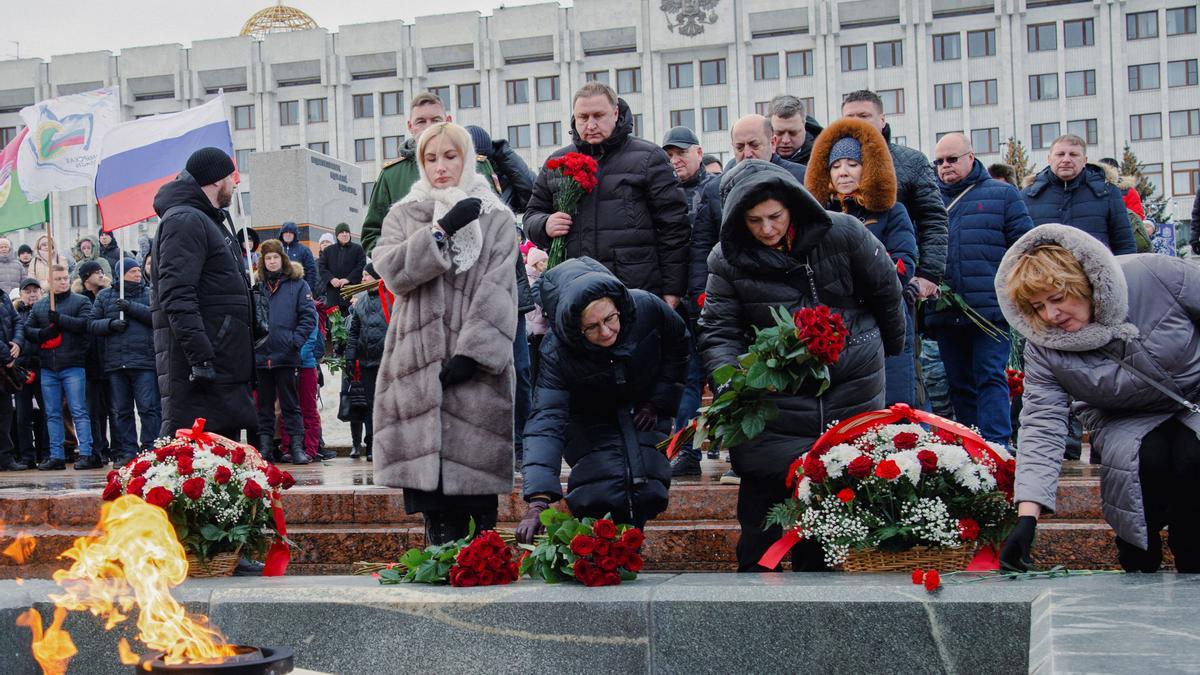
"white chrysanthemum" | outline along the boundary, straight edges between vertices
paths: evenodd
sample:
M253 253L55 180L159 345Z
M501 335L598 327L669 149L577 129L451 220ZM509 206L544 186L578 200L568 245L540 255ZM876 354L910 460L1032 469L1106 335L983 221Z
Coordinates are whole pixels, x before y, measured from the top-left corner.
M914 486L918 484L921 474L921 466L917 455L918 451L914 450L905 450L889 454L887 458L895 461L901 472Z
M806 504L811 504L812 500L812 482L808 477L803 477L798 485L797 494L797 498L802 502Z
M944 469L952 472L960 468L965 464L973 463L965 450L961 447L953 445L939 444L932 444L926 447L934 452L938 457L938 465L940 469Z
M859 450L852 446L847 444L841 444L832 448L826 453L820 457L825 465L829 478L837 478L841 476L848 465L852 460L861 454Z

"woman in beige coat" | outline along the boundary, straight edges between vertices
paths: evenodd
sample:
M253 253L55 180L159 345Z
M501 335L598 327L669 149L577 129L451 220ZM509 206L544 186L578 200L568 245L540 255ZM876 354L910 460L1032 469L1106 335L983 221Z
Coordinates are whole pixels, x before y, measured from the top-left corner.
M481 530L495 527L499 494L511 492L513 475L513 351L517 312L514 268L519 248L512 214L482 177L464 168L474 155L471 139L462 127L444 122L423 131L417 149L421 178L406 197L389 209L372 262L395 299L376 388L374 410L376 483L404 489L406 511L424 514L427 543L443 543L465 536L471 518Z

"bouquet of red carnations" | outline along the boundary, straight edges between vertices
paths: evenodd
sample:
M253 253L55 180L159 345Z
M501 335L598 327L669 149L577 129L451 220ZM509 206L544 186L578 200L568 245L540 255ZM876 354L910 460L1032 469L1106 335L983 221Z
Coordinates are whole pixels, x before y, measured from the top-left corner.
M598 182L596 175L598 171L598 164L594 158L578 152L570 152L558 157L553 157L546 162L545 171L549 172L554 186L553 191L556 210L575 217L579 201L594 190ZM554 238L548 254L547 271L562 262L565 256L566 236Z
M610 519L577 519L565 513L547 508L540 517L547 534L537 545L521 545L527 552L521 557L520 572L549 583L556 583L573 579L589 587L617 585L624 581L634 580L644 563L639 551L644 539L643 531L629 525L618 525Z

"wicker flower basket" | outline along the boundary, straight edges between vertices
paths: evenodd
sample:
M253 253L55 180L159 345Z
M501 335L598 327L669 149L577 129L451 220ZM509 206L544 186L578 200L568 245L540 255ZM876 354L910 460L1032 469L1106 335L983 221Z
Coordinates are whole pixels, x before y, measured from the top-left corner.
M934 569L945 572L965 569L970 562L975 552L973 548L965 547L955 549L949 548L930 548L918 546L908 550L899 552L888 552L876 550L852 550L842 565L843 572L867 573L872 572L910 572L915 568Z
M234 572L240 559L240 547L235 551L216 554L207 561L200 561L196 555L188 551L186 558L188 563L188 576L194 578L207 578L227 576L231 576Z

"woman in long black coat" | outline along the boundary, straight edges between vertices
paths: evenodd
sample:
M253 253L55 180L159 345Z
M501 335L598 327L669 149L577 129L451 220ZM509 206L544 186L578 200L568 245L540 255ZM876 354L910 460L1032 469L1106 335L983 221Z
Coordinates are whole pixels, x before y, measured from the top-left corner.
M719 244L710 255L706 299L700 318L699 350L708 373L735 363L753 341L754 329L775 326L771 308L782 306L790 312L822 304L842 315L850 335L837 363L830 367L831 387L819 397L814 386L795 395L771 394L779 413L758 436L731 449L732 468L741 477L737 512L742 531L737 548L739 571L764 571L756 562L782 534L780 527L761 527L768 509L790 496L784 479L793 460L808 450L829 423L884 406L884 354L898 354L904 343L905 321L900 284L893 261L881 243L854 216L826 211L789 173L767 161L743 160L722 178L723 218ZM823 569L821 547L803 542L793 550L793 569Z
M666 509L671 473L669 462L655 446L668 435L685 381L689 339L684 321L660 298L648 292L627 288L600 263L586 256L562 263L541 277L541 303L552 324L541 348L541 364L534 392L533 415L526 424L522 493L530 505L517 530L518 539L529 542L540 528L539 514L563 496L559 477L563 458L572 468L565 497L573 515L580 517L611 517L639 527Z

